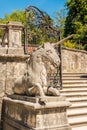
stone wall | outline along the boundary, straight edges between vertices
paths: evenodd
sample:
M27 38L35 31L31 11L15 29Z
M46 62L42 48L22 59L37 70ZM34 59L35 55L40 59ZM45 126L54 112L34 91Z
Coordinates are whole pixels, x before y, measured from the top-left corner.
M26 60L29 56L19 55L20 56L16 55L6 54L1 55L0 53L0 112L1 114L1 109L2 101L3 97L7 95L8 94L12 94L12 86L13 88L15 78L20 76L21 74L22 76L25 70L26 66L25 62Z
M63 73L69 72L67 73L87 73L87 51L76 50L76 49L63 48L62 51L62 65L63 71L62 69Z

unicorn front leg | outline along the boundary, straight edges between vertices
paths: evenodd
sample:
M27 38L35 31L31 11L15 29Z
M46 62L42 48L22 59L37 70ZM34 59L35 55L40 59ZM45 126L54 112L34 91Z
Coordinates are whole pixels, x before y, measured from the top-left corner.
M45 94L42 86L38 83L36 85L40 95L40 97L45 97Z
M41 85L39 84L35 84L37 85L33 85L33 86L28 88L26 92L26 94L32 96L33 95L37 96L38 95L41 97L45 97L45 94Z
M29 90L25 93L28 95L32 96L33 95L37 96L37 95L41 96L39 98L39 103L44 104L45 104L46 100L45 94L42 86L38 83L36 84L32 87L27 89Z

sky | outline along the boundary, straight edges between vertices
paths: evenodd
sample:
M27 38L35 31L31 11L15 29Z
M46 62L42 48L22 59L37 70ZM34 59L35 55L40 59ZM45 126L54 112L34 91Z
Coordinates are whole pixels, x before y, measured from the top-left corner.
M54 13L54 12L58 11L64 8L64 3L68 0L0 0L0 18L4 18L4 14L7 14L5 13L10 14L15 10L26 10L24 9L31 5L34 6L38 7L40 10L47 12L47 14L49 14L52 18Z

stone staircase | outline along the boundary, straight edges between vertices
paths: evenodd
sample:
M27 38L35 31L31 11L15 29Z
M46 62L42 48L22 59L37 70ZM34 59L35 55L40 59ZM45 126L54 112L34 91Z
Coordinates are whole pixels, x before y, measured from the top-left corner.
M70 101L72 105L70 107L67 111L68 116L68 120L71 126L72 126L72 130L87 130L87 73L64 73L63 76L63 88L61 91L60 89L61 95L65 96L67 101Z

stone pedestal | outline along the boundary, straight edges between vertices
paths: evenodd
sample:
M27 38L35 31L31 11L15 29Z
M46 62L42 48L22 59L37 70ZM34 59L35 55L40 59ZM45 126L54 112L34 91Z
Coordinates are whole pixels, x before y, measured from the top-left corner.
M8 22L5 26L6 30L3 37L2 41L2 45L4 48L7 44L8 47L14 47L18 48L22 46L21 44L21 40L22 30L24 26L23 25L21 22Z
M70 103L66 101L65 100L63 97L46 97L46 104L40 104L39 101L39 97L36 98L32 97L21 96L13 95L8 98L4 98L3 102L2 122L2 130L71 130L71 128L69 124L68 124L66 112L67 107L69 107Z
M17 55L24 54L24 49L23 49L21 41L22 41L22 31L24 27L22 23L20 22L8 22L5 26L4 24L5 27L3 28L6 28L4 34L2 41L2 45L0 45L0 50L5 54L13 54Z
M18 47L21 47L21 35L23 27L22 23L20 22L8 22L7 26L8 28L8 39L9 47L16 47L14 46Z

